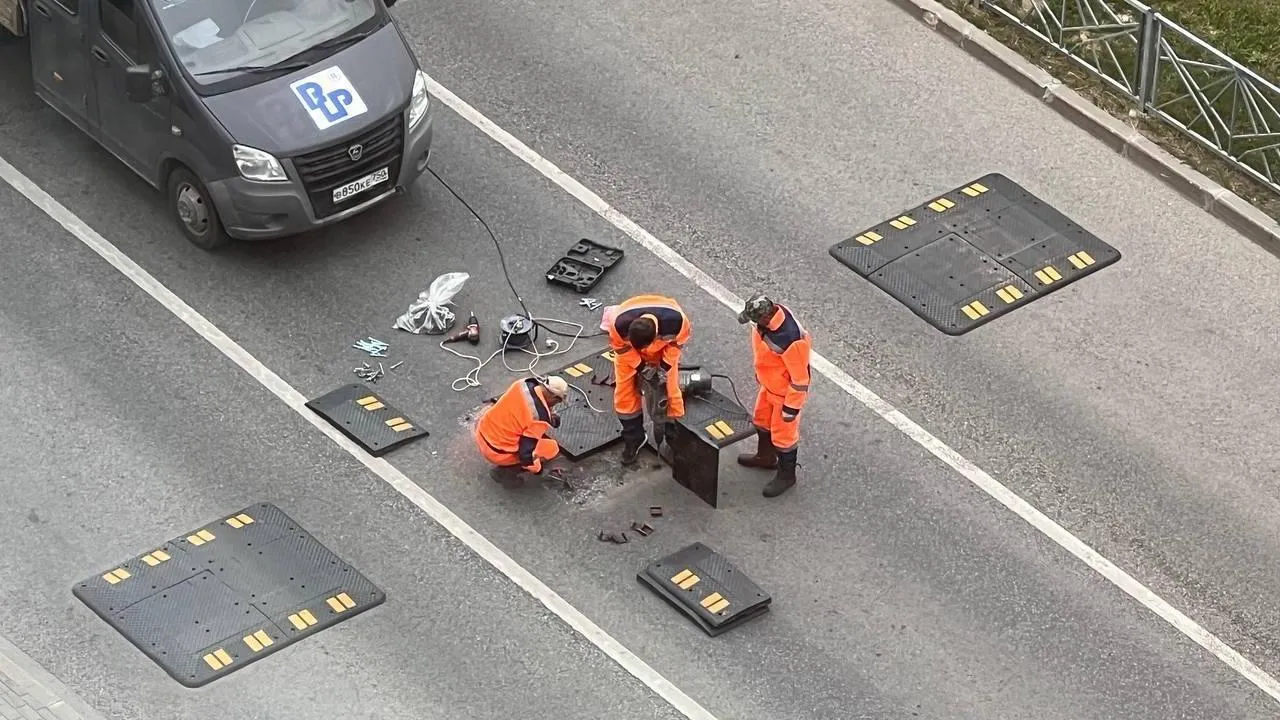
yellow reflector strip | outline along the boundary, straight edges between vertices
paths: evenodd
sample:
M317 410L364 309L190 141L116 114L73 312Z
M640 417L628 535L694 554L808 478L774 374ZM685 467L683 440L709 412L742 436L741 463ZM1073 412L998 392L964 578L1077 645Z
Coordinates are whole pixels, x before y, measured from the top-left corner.
M225 523L234 529L238 529L243 527L243 523L238 520L238 519L233 517L226 520Z
M916 225L916 221L910 217L905 215L898 218L899 221L908 226Z
M1046 266L1043 271L1048 274L1054 281L1060 280L1061 276L1056 269L1052 266Z
M236 520L237 519L245 525L251 524L255 521L251 516L242 513L236 516Z
M686 569L671 578L671 582L678 584L682 582L693 574L691 570Z
M971 187L980 193L988 191L987 187L979 183L975 183L970 186Z
M962 310L970 319L975 320L980 317L978 313L969 305L967 305L962 308Z
M688 590L698 583L701 579L696 575L692 575L677 585L684 590Z
M274 644L274 640L264 630L256 631L253 636L263 647L268 647Z
M211 653L203 656L203 660L215 671L221 669L224 664Z
M580 363L573 367L584 373L591 372L593 368L589 365L585 363Z
M990 313L989 309L984 306L981 302L976 301L971 304L972 308L977 311L979 315L984 316Z
M1083 269L1086 265L1083 260L1076 255L1072 255L1067 258L1076 269Z
M884 237L875 232L870 231L865 234L865 238L866 237L874 242L882 239Z
M977 197L980 193L970 187L962 188L962 192L966 195L970 197Z
M1092 265L1095 261L1086 251L1081 251L1076 254L1080 258L1084 261L1086 265Z
M299 612L300 616L308 626L314 625L318 622L314 615L307 608Z
M907 226L898 220L894 220L890 221L890 225L895 228L900 230L904 230Z
M220 648L213 653L213 654L224 666L232 664L232 658L224 649Z
M404 423L405 419L401 417L397 417L385 421L385 425L389 427L399 424Z
M347 609L351 608L355 606L355 602L353 600L346 592L340 593L337 597L338 601Z
M1052 283L1052 279L1042 270L1037 270L1035 275L1042 283L1047 285Z
M723 599L706 609L710 612L715 613L719 613L729 606L729 600Z
M715 423L715 425L726 437L732 435L734 431L732 427L722 420L720 420Z
M414 428L410 423L404 422L392 427L392 430L398 433L407 430Z
M377 398L374 396L365 396L365 397L358 399L357 402L359 405L364 406L368 405L377 401Z
M330 608L335 612L340 613L345 609L342 604L338 600L337 598L331 597L326 599L326 601Z
M1023 297L1023 293L1020 289L1012 285L1008 285L1005 289L1015 300Z
M306 628L306 624L298 614L291 614L288 618L289 620L297 630L302 630Z
M876 242L864 235L860 235L855 238L861 245L868 246Z
M262 650L263 646L255 636L251 635L242 638L243 642L250 648L250 650L256 653Z
M715 424L713 424L705 427L706 432L710 435L716 440L720 440L724 439L725 435L721 432Z
M1010 303L1014 302L1014 298L1008 293L1006 289L1002 288L997 290L997 295L1000 299L1006 303Z
M719 592L714 592L700 601L700 605L705 608L711 606L723 598Z
M581 376L583 374L577 370L573 367L569 367L571 368L566 368L564 372L569 375L576 378Z
M380 402L375 402L363 407L368 411L374 411L379 410L385 408L384 404Z

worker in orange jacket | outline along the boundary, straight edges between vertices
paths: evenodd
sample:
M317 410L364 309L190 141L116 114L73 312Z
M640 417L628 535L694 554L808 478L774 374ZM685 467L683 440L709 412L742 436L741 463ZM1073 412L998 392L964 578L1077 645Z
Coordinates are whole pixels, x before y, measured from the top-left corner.
M622 462L629 465L634 464L645 441L644 415L647 403L650 410L650 420L654 427L655 443L669 461L670 442L674 434L674 421L684 416L684 401L679 386L678 370L681 353L691 336L691 322L675 300L661 295L650 294L632 297L619 305L608 328L615 369L614 409L621 423L624 445ZM663 430L661 438L656 436L659 427Z
M807 399L810 382L810 366L811 338L789 309L758 293L746 301L738 319L741 324L753 323L752 345L755 374L760 385L754 410L753 423L757 429L758 442L756 453L739 455L738 462L743 466L776 470L775 475L763 490L763 496L772 498L782 494L796 483L797 450L799 439L799 417Z
M559 426L559 417L554 411L555 406L565 400L570 389L563 378L552 376L544 382L534 377L517 379L482 416L476 426L474 438L481 455L492 465L490 476L507 487L514 487L522 483L521 470L535 475L541 472L543 462L549 461L559 454L560 449L555 440L544 436L550 429Z

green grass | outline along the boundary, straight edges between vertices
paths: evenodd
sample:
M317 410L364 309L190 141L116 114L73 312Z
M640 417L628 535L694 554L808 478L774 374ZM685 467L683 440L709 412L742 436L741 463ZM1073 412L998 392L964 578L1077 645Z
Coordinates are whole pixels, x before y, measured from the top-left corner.
M1272 82L1280 81L1280 0L1161 0L1152 4L1160 13Z
M1059 80L1144 133L1174 155L1280 221L1280 193L1240 171L1177 130L1156 119L1129 116L1134 106L1126 97L1020 27L991 10L978 10L973 0L939 0L1006 45L1050 72ZM1280 0L1160 0L1150 3L1166 17L1277 85L1280 78ZM1160 97L1166 100L1182 92L1173 73L1166 73L1159 84ZM1165 111L1190 123L1197 112L1189 102L1183 101L1166 107ZM1197 54L1192 46L1179 38L1171 39L1179 53L1190 59L1210 59ZM1224 117L1231 117L1228 97L1215 104ZM1030 0L1002 0L1002 7L1031 6ZM1211 138L1212 134L1202 120L1191 127ZM1047 0L1050 8L1061 9L1064 0ZM1241 117L1236 120L1236 131L1248 132ZM1119 56L1123 67L1130 67L1131 56ZM1074 35L1066 40L1075 51L1079 41ZM1069 10L1078 4L1073 0L1066 0ZM1272 98L1271 102L1280 103L1280 98ZM1107 3L1118 8L1120 3Z

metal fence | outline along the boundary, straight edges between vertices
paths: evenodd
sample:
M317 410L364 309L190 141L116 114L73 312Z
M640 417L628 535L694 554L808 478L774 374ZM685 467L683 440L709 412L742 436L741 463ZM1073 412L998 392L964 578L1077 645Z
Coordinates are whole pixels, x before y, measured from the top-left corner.
M1134 102L1141 112L1173 126L1231 164L1280 194L1280 88L1147 6L1133 0L975 0L983 7L998 13L1033 34Z

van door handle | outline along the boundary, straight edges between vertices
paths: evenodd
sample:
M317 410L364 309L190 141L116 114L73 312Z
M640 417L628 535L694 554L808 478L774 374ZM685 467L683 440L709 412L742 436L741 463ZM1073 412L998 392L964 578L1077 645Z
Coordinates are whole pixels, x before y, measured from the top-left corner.
M107 53L99 47L95 46L91 51L92 56L102 65L109 65L110 60Z
M37 12L38 13L47 19L51 18L50 12L46 6L40 3L34 3L34 7Z

